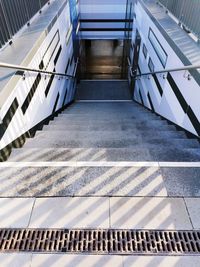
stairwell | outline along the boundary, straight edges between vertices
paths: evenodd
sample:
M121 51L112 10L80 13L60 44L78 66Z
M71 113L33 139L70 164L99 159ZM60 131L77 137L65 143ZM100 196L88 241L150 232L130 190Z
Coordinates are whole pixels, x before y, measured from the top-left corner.
M1 168L1 181L0 196L13 198L4 204L14 211L11 219L5 217L0 223L1 227L43 228L118 229L183 230L195 230L200 228L200 224L194 207L195 197L200 196L199 168L195 168L195 163L200 161L199 142L195 139L189 139L184 131L177 130L175 126L131 100L129 89L127 81L81 81L77 90L76 101L68 108L36 134L34 138L27 141L23 148L14 150L5 168ZM104 257L101 264L97 263L101 256L91 257L83 254L81 260L90 258L90 266L171 266L158 264L165 263L178 264L172 266L189 266L191 258L185 255L184 260L180 254L175 257L161 257L158 252L158 256L134 256L130 257L118 256L112 256L108 261ZM70 255L65 266L78 266L73 255ZM42 266L43 259L48 260L49 255L40 255L37 260ZM17 214L23 206L24 212L21 219L17 219ZM200 265L200 257L195 258L196 266ZM33 262L36 261L37 256L33 256ZM22 202L27 198L28 202Z

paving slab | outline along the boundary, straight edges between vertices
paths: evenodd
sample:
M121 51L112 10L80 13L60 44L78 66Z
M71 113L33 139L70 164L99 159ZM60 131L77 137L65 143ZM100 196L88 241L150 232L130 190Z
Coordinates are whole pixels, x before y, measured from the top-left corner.
M189 213L190 218L192 222L193 227L196 229L200 229L200 198L185 198L185 202Z
M8 228L10 227L15 228L20 228L20 227L24 228L28 227L28 226L30 219L32 210L34 203L35 200L32 198L25 199L19 198L0 198L0 227L3 228Z
M65 254L59 255L51 255L53 254L45 255L40 255L37 254L33 255L31 267L48 267L46 266L53 267L109 267L113 266L118 267L123 267L122 261L122 257L120 256L107 256L79 255L63 255Z
M192 267L196 267L200 266L200 257L198 256L175 256L177 257L169 256L131 256L129 257L123 257L123 267L188 267L188 266Z
M180 198L154 198L144 197L146 198L138 197L139 198L131 197L117 197L113 198L110 198L110 208L111 228L144 229L169 229L173 230L192 229L192 227L185 205L184 200Z
M89 198L85 197L79 198L80 197L68 198L47 198L37 199L34 207L30 222L30 228L93 228L109 228L109 198L103 198L93 197Z
M32 255L27 253L26 254L12 253L14 254L8 253L10 254L0 254L0 266L3 267L30 267L31 265L31 259Z

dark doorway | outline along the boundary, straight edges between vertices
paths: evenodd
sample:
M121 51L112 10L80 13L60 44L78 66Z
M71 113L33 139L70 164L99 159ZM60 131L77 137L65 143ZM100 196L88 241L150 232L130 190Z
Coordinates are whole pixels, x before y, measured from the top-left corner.
M119 40L84 40L82 42L81 65L81 78L84 79L121 79L122 77L121 73L122 71L123 46L123 41Z

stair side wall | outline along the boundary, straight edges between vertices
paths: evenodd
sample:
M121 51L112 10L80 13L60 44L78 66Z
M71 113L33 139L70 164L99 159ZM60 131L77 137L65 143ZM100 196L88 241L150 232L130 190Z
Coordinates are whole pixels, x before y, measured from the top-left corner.
M0 117L1 121L0 126L0 149L2 149L38 124L53 113L69 103L74 99L76 84L76 79L70 79L60 78L56 76L28 72L24 72L25 79L21 76L11 93L7 98L0 110ZM65 1L65 3L43 34L45 37L40 46L38 46L37 52L33 55L30 64L26 67L35 68L39 68L50 71L65 73L73 75L75 70L75 62L73 48L72 30L69 7L69 3Z
M135 87L132 88L134 100L157 113L158 114L195 135L200 137L200 107L199 103L200 95L200 73L196 70L192 71L187 71L173 72L142 77L136 80ZM148 6L145 6L145 1L138 1L135 5L135 12L134 27L132 37L132 47L130 55L131 62L133 62L134 54L134 48L136 33L137 30L140 34L141 40L139 55L139 66L137 72L138 74L152 71L152 64L155 71L166 69L181 67L192 64L180 46L178 47L177 43L182 41L172 34L174 30L180 33L180 36L187 45L187 41L192 46L190 38L182 29L178 30L178 25L166 14L164 10L154 3L154 10L153 8L149 11ZM173 36L175 40L170 37L170 30L166 27L171 27L171 36Z

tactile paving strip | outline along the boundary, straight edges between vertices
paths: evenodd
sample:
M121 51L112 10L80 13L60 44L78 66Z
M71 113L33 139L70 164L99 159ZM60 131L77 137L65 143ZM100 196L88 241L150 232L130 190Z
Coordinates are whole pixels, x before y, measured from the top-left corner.
M168 254L175 255L179 254L184 255L200 254L200 231L167 231L145 230L124 230L106 229L102 230L98 229L94 230L78 229L74 230L64 229L0 229L0 252L28 252L51 253L78 253L101 254L155 254L164 255Z

